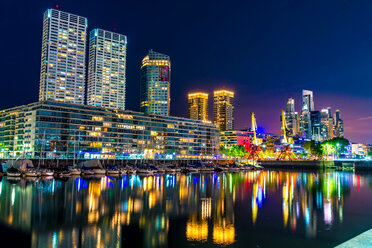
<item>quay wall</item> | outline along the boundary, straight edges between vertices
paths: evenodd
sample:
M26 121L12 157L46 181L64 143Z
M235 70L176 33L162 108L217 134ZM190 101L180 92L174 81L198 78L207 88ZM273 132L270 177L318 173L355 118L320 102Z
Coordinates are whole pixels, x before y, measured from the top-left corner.
M100 159L101 164L105 167L108 165L119 165L134 164L146 163L147 162L153 164L163 164L182 165L186 165L191 162L195 162L197 160L177 159L171 160L145 159L147 160L133 159ZM46 168L44 167L53 168L60 168L72 166L81 162L87 161L87 159L50 159L30 159L35 167L37 167ZM0 159L0 164L4 162L10 159Z
M272 168L281 169L325 169L329 168L338 169L351 169L354 167L355 161L351 160L343 160L345 161L339 160L335 161L317 160L303 160L291 161L269 160L262 160L257 162L265 168L267 168L274 169ZM372 171L372 162L370 167Z

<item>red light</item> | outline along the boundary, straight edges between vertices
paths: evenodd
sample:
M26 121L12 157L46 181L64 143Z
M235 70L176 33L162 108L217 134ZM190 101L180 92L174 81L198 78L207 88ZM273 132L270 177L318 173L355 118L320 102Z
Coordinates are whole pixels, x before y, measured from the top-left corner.
M114 28L114 31L116 31L116 28Z
M59 8L59 5L57 3L56 8Z

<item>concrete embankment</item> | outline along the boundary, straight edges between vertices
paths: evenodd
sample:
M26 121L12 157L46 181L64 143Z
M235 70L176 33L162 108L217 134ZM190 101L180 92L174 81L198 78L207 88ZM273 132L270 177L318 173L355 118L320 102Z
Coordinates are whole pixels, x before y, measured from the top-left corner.
M259 164L265 168L267 168L274 169L272 168L281 169L304 169L308 170L309 169L313 170L322 169L328 169L326 168L333 169L352 169L354 166L354 161L350 160L346 160L342 161L343 160L334 161L312 160L305 160L289 161L263 160L262 161L258 161ZM372 169L372 163L371 165L371 171Z
M354 165L355 171L372 171L372 161L360 160L354 162L355 166Z
M117 159L100 159L100 163L101 162L103 166L114 165L118 165L137 164L144 163L144 162L152 164L167 164L182 165L186 165L189 163L195 162L197 160L184 160L186 159L168 160L134 160L123 159L125 160ZM60 167L58 168L72 166L81 162L86 161L86 159L50 159L30 159L35 167L42 167L55 168ZM0 159L0 164L4 162L10 160L8 159Z

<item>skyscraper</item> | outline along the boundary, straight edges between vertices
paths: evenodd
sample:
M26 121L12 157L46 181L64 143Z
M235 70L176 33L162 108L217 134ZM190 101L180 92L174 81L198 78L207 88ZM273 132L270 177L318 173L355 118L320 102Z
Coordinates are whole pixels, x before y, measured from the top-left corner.
M166 55L150 50L147 56L146 55L142 61L141 72L141 102L140 107L142 112L150 114L165 115L165 116L169 115L170 109L170 84L171 66L170 57Z
M126 70L127 37L123 35L100 29L95 29L90 32L89 51L88 80L88 95L87 99L88 105L98 106L106 108L125 109Z
M307 108L309 112L316 110L314 108L313 92L308 90L303 90L302 93L303 102L303 106L306 105L307 105Z
M286 105L285 112L285 117L288 131L290 132L289 135L292 136L292 137L297 135L298 133L298 115L296 111L295 113L295 102L293 98L289 98Z
M214 91L214 123L220 131L233 130L234 128L234 92L226 90L216 90L218 91Z
M300 119L300 126L301 134L305 135L306 139L311 139L312 137L312 129L311 116L311 112L314 111L314 107L313 92L308 90L303 90L302 93L302 104L303 102L302 109Z
M208 93L198 92L194 93L192 93L188 94L188 111L189 117L190 119L194 119L206 121L208 120Z
M340 117L340 111L338 110L337 109L334 115L334 136L337 137L344 137L344 128L343 121Z
M322 133L321 135L324 141L325 140L332 139L333 137L333 120L330 107L326 108L328 109L322 109L321 112Z
M311 139L311 124L310 113L307 107L307 105L304 105L301 111L300 119L299 128L300 135L307 139Z
M311 130L311 139L315 141L321 141L323 140L322 135L322 129L321 116L321 112L319 111L312 111L310 112Z
M41 63L39 98L40 101L47 100L51 100L81 104L84 104L85 86L85 63L87 18L52 9L48 9L44 14Z

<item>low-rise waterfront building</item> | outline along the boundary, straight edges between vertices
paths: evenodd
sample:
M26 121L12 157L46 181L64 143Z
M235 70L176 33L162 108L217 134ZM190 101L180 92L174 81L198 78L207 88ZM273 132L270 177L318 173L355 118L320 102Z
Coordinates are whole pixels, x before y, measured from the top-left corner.
M253 144L253 140L254 134L252 131L248 130L240 130L242 131L235 130L232 130L228 131L221 131L220 134L220 146L224 146L228 148L234 145L243 145L246 151L250 151ZM267 141L267 139L269 135L265 133L260 133L256 134L258 144L260 145Z
M5 158L25 157L32 158L112 158L198 158L217 154L219 146L219 130L212 124L197 120L193 120L185 118L147 114L126 110L117 110L91 106L50 101L42 101L0 111L0 157Z

